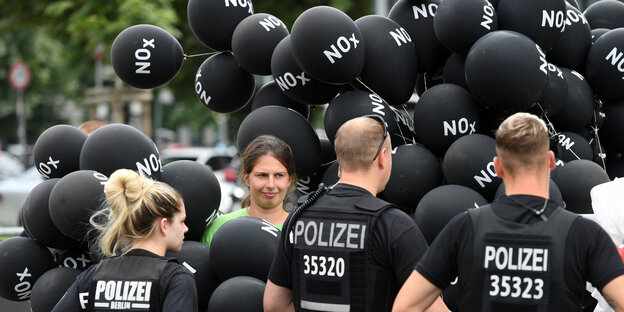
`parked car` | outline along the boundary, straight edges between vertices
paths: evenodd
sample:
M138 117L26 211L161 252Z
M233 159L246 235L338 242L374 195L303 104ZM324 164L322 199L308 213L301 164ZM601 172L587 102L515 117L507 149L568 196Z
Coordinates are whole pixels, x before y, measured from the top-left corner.
M237 171L232 168L232 162L237 160L237 149L233 147L222 148L218 147L182 147L178 148L163 149L160 153L161 162L163 166L171 162L179 160L188 160L195 161L210 167L219 182L221 190L221 200L219 208L219 214L225 214L240 208L241 200L245 193L238 184L238 176Z
M0 226L16 226L21 225L21 219L20 215L22 206L26 198L32 189L38 184L43 181L43 179L34 165L19 175L15 177L0 181Z

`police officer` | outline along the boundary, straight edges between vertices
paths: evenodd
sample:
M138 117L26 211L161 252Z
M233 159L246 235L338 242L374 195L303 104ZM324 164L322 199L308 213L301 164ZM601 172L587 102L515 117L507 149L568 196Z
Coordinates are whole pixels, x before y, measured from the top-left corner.
M458 276L459 297L457 304L457 311L578 311L582 309L582 300L587 281L598 288L617 311L624 309L624 265L608 235L595 222L564 210L560 203L548 199L549 172L555 168L554 154L549 149L548 131L543 121L535 116L525 113L517 113L506 119L496 132L496 147L498 156L493 159L498 176L503 178L506 188L506 196L499 197L492 203L457 216L449 222L430 247L400 291L394 305L394 311L422 311Z
M182 198L173 188L161 182L156 182L141 176L132 170L121 169L114 172L105 186L106 201L109 207L95 214L91 219L91 223L101 232L98 242L101 253L108 257L80 274L74 283L52 311L111 311L120 310L143 311L197 311L197 297L194 278L188 270L174 260L163 257L167 251L180 252L185 234L188 230L184 222L186 215Z
M374 197L386 187L391 171L391 146L385 122L378 114L352 119L343 124L337 132L334 146L340 167L340 179L336 186L321 195L322 189L300 199L286 221L277 252L271 267L264 297L264 311L389 311L399 289L427 248L426 242L413 220L394 205ZM445 309L442 299L437 302Z

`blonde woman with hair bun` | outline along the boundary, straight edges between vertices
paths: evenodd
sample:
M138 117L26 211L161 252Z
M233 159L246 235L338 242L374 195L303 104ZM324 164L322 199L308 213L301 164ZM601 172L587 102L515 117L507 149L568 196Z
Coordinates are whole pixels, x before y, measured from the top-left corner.
M167 184L144 177L131 170L119 169L113 173L104 188L106 199L106 207L91 217L91 223L99 233L97 244L99 251L105 258L99 264L92 266L80 275L52 311L110 311L115 310L150 311L197 311L197 295L193 275L175 260L163 257L167 251L177 252L181 250L185 233L189 230L184 223L186 216L185 208L180 194Z

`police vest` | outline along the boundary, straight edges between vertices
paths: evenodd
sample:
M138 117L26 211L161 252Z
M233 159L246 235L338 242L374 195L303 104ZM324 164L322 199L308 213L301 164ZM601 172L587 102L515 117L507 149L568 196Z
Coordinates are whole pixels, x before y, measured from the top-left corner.
M160 311L159 284L160 276L167 263L172 260L150 255L128 255L102 260L94 273L89 286L89 297L87 307L87 311Z
M469 210L474 232L473 261L472 273L462 278L467 278L465 289L460 290L461 296L457 309L471 311L523 311L527 312L564 311L578 311L582 305L566 285L564 271L564 258L567 235L572 224L579 216L557 207L545 222L541 220L532 224L518 223L502 219L494 214L489 204L480 208ZM460 272L460 282L462 277Z
M386 209L394 205L372 196L355 197L339 197L324 194L297 219L292 227L291 241L293 248L292 260L293 292L295 307L298 311L381 311L379 307L371 307L372 299L383 295L388 286L389 275L386 269L376 265L370 256L370 239L377 217ZM383 310L389 309L395 294L375 301L385 303ZM376 293L374 289L381 285L385 286Z

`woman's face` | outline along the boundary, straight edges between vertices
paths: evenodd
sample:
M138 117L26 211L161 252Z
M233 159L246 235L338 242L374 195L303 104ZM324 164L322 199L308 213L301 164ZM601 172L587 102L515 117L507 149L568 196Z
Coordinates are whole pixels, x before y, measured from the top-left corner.
M251 203L265 209L271 209L276 207L282 205L292 179L289 175L286 169L278 159L270 155L266 155L259 158L250 173L244 175L244 182L250 189Z
M188 227L184 223L186 216L185 207L183 203L180 203L179 207L179 211L167 220L169 225L167 231L167 250L173 252L178 252L181 250L184 239L184 234L188 231Z

